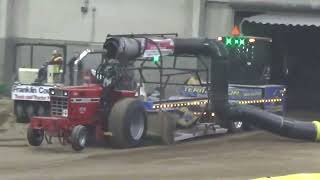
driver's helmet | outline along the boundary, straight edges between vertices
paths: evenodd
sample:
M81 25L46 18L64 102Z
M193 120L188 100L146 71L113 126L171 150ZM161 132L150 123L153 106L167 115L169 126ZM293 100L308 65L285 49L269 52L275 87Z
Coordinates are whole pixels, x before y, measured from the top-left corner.
M58 55L59 54L57 50L53 50L52 53L52 55Z
M56 64L61 65L63 61L62 55L56 50L53 50L51 60L51 64Z

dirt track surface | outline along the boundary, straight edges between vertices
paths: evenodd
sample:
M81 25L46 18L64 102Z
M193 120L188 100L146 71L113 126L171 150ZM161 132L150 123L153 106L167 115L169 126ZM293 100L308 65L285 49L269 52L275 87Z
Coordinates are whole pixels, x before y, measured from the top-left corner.
M25 125L11 123L10 117L0 128L0 179L8 180L15 179L31 180L44 179L67 180L108 179L135 179L140 180L144 179L148 180L153 179L200 179L243 180L267 176L272 176L306 172L320 172L320 144L287 139L278 137L261 131L208 138L203 138L192 141L185 142L170 146L163 146L155 144L151 146L126 150L116 150L106 147L91 147L80 153L73 152L70 147L62 147L58 145L45 145L39 148L29 147L25 139ZM316 114L307 115L311 118L320 117ZM301 116L301 112L297 112L294 116Z

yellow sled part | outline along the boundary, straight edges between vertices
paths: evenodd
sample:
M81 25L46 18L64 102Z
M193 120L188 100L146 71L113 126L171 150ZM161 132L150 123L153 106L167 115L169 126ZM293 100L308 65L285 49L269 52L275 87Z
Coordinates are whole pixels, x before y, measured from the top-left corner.
M284 176L274 177L269 177L254 179L252 180L320 180L320 173L307 174L303 173L304 174L296 174Z

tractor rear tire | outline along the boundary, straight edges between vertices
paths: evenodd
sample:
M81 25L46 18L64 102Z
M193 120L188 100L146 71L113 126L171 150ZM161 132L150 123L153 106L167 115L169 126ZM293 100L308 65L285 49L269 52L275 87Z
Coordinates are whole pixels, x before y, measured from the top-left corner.
M111 138L110 136L110 141L113 147L120 148L129 148L139 146L142 142L146 134L147 130L147 118L143 103L139 100L135 98L125 98L115 103L111 110L108 120L108 131L112 133Z
M74 127L71 134L71 142L72 148L76 151L82 151L85 147L87 143L88 136L88 132L86 127L82 125L78 125Z
M29 127L27 131L27 139L30 145L33 146L40 146L42 144L44 137L44 131L42 130L37 129L33 129Z

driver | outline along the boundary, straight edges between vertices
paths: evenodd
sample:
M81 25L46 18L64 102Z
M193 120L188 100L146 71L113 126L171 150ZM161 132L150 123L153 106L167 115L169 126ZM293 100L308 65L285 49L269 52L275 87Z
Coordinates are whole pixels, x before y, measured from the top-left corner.
M37 83L44 84L42 83L46 82L47 78L48 65L59 65L59 67L58 71L60 72L62 71L63 59L61 54L56 50L55 49L52 53L51 59L50 60L45 62L40 68L39 70L37 79L34 81Z

